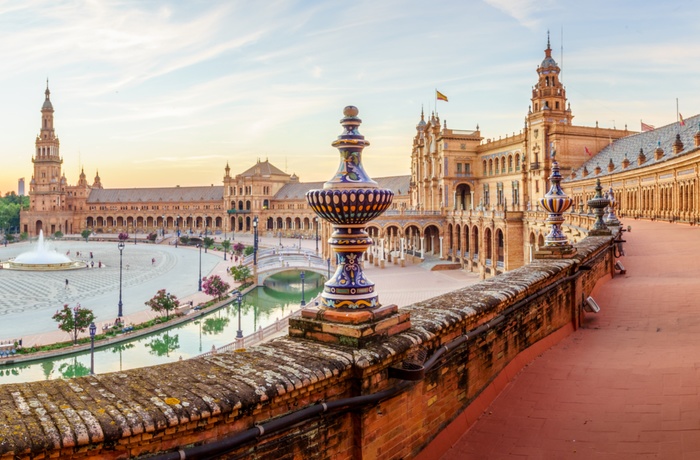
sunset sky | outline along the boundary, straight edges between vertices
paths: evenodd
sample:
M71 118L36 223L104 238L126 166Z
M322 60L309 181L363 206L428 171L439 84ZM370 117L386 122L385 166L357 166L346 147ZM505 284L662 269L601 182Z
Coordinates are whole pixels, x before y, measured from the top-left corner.
M451 129L474 129L478 123L485 138L509 135L522 129L549 31L555 60L561 65L575 124L640 129L640 120L658 126L676 120L676 97L685 119L700 112L699 5L693 2L512 0L461 0L428 2L408 0L310 1L43 1L0 1L0 192L17 191L17 178L31 179L34 140L40 129L40 111L48 76L65 173L70 184L76 184L81 165L91 181L98 169L105 188L220 184L228 161L234 173L242 172L260 157L306 181L330 179L337 166L338 154L329 144L341 132L338 124L344 105L358 105L363 124L360 130L372 144L365 151L365 168L371 176L409 174L411 142L423 105L427 114L435 109L435 87L448 96L450 102L438 102L439 114Z

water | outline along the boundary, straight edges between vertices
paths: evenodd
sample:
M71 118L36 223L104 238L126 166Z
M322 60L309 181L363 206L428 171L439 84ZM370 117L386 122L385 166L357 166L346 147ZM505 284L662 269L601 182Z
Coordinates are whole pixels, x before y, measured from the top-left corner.
M218 347L235 341L238 325L238 308L235 302L225 307L189 322L154 334L112 346L95 350L95 372L99 374L161 364L190 358L211 350L212 345ZM300 304L301 296L301 284L298 271L288 271L267 278L265 287L260 287L244 296L241 308L241 326L244 336L270 324L287 315ZM0 384L67 378L88 375L90 370L90 354L89 351L78 354L33 362L0 367ZM305 297L307 301L320 293L325 280L319 275L306 271L305 288Z
M44 243L43 230L40 231L36 247L33 251L24 252L17 256L14 260L15 263L28 264L54 264L69 263L73 262L70 258L53 250L47 248Z

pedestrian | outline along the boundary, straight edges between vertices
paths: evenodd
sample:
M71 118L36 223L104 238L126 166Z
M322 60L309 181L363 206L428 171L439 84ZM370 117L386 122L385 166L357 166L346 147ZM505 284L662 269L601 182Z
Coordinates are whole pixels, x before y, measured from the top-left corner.
M102 266L102 265L101 261L98 261L98 268L101 268Z
M78 251L76 251L76 257L80 257L80 252Z
M69 280L67 279L65 279L65 288L68 289L69 284Z
M90 259L93 259L93 254L94 253L90 252Z
M94 268L94 261L91 261L90 266L91 264L91 268Z
M152 258L152 267L155 263L155 258Z

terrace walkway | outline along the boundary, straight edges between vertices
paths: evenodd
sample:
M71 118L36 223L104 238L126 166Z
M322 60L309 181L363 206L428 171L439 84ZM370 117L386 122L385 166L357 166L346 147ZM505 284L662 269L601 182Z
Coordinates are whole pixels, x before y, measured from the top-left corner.
M622 260L628 272L596 286L593 296L602 309L597 315L587 314L584 327L561 341L523 369L452 448L442 456L442 460L487 459L700 459L700 294L700 228L668 223L626 220L633 232L626 234L625 256Z

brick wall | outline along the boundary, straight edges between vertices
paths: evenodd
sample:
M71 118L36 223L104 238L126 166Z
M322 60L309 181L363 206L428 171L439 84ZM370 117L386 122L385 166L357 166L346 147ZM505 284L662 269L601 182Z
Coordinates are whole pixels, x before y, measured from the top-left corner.
M613 261L608 237L592 237L579 242L575 259L540 261L469 287L404 308L411 313L412 329L367 349L353 350L284 337L243 352L224 353L155 367L75 379L0 386L0 458L84 458L119 459L171 452L179 447L187 449L187 458L199 458L193 448L210 446L221 440L263 431L254 427L262 424L265 434L237 444L229 452L216 452L217 458L282 459L398 459L415 457L454 420L494 386L490 384L504 377L501 371L519 360L556 330L574 329L579 320L581 303L597 280L610 274ZM429 358L446 344L488 322L494 326L450 350L415 383L389 377L389 368L423 351ZM305 411L322 410L322 403L341 404L342 408L283 424L276 432L273 425ZM357 399L400 386L403 390L378 403L362 404ZM508 310L502 321L497 316Z

